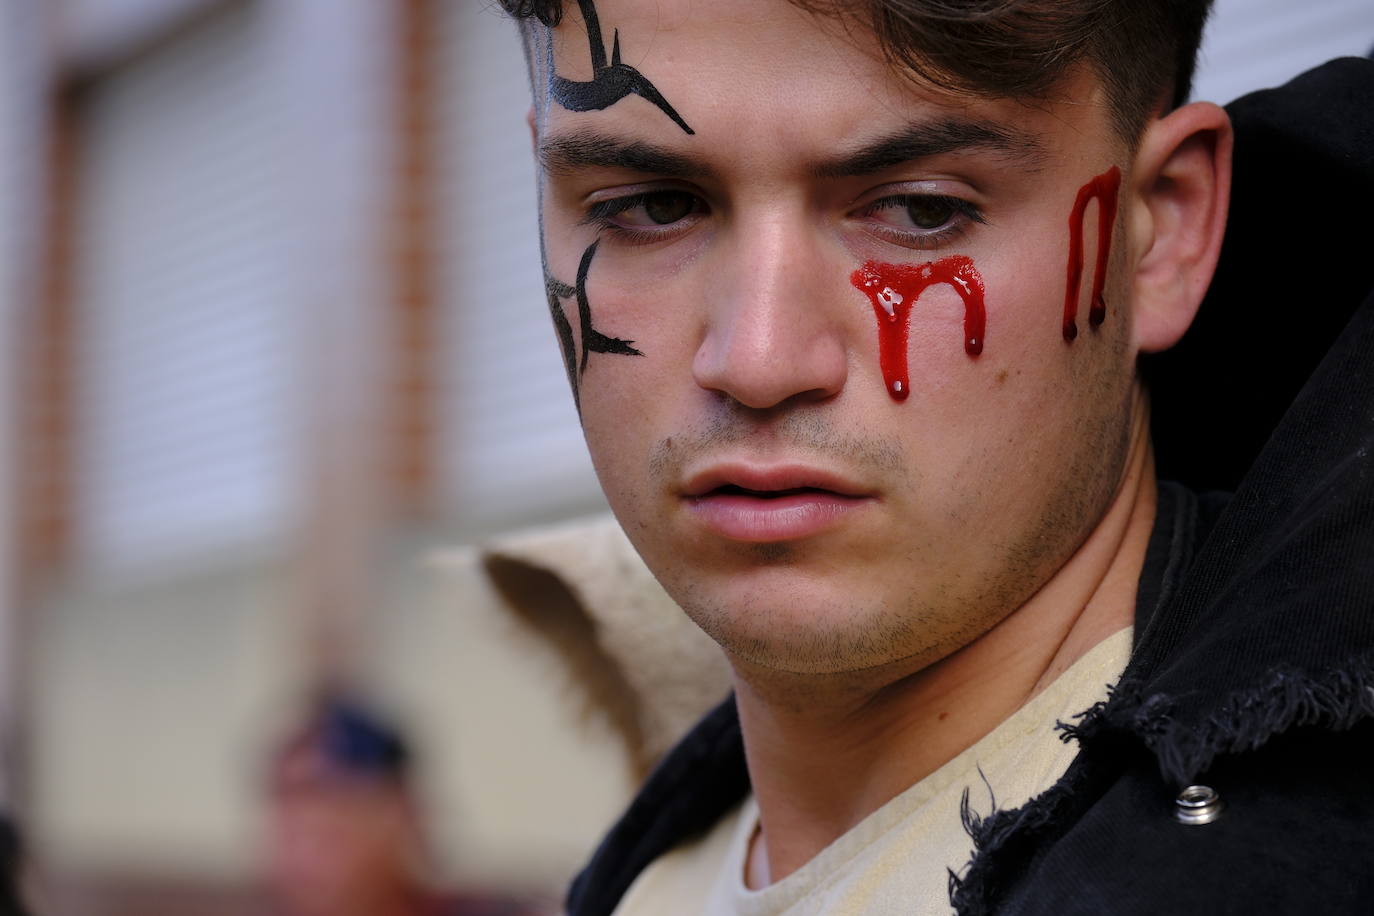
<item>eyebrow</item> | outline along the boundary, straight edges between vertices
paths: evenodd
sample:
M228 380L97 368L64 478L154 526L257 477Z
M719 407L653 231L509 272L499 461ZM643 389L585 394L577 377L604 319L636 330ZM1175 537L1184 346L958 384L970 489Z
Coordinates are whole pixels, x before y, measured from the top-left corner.
M554 176L562 176L587 168L613 168L686 179L708 176L711 171L705 164L687 155L641 141L628 141L607 135L589 132L580 132L545 140L540 143L538 158L545 171Z
M817 164L812 171L819 178L830 179L862 176L877 173L906 163L945 154L982 150L1013 161L1030 171L1040 168L1048 157L1041 141L1030 133L992 122L955 118L909 124L899 130ZM553 176L565 176L586 168L612 168L683 179L709 177L714 171L703 162L688 155L639 140L628 140L588 130L542 140L537 153L542 169Z
M866 143L858 148L822 162L814 170L820 178L844 178L873 174L911 162L940 155L970 151L986 151L1016 162L1030 172L1040 168L1048 158L1044 146L1037 137L1027 132L992 122L957 118L913 123L891 134Z

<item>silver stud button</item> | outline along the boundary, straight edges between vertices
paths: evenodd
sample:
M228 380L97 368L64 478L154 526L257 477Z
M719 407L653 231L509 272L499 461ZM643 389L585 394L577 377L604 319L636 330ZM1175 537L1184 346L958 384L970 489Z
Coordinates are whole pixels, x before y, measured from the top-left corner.
M1182 790L1175 801L1175 819L1181 823L1191 825L1199 825L1211 823L1217 819L1224 807L1220 796L1211 786L1193 785Z

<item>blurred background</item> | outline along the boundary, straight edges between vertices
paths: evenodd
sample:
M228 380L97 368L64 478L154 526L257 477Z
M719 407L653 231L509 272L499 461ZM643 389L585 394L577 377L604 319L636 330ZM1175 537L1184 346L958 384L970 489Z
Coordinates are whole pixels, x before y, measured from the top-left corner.
M418 810L436 884L535 902L553 900L630 792L643 765L610 719L567 702L567 672L549 646L509 614L467 544L605 510L584 451L541 289L523 57L514 31L489 0L0 0L0 797L20 822L50 913L260 913L284 743L318 718L321 690L357 696L414 750L405 791ZM1195 95L1219 101L1281 81L1333 55L1366 55L1374 44L1374 8L1368 0L1218 0Z

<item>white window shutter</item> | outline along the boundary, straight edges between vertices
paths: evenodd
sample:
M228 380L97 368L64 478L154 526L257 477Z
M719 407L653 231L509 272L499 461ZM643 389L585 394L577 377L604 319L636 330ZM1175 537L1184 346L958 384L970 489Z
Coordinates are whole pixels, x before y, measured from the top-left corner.
M440 258L439 284L443 323L441 355L443 499L462 529L487 531L604 508L583 440L544 295L539 256L533 158L525 116L530 104L526 68L516 28L493 4L454 2L439 4Z
M292 428L299 424L291 368L293 357L287 260L291 255L280 216L280 157L272 142L281 132L255 23L258 4L234 4L166 46L98 80L85 100L78 199L77 353L76 560L87 570L124 570L278 540L287 535L292 518L289 488L298 473Z

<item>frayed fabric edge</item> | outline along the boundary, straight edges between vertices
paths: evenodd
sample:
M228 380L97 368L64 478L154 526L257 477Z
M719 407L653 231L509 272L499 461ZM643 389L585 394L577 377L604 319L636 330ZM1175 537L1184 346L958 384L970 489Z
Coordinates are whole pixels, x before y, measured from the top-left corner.
M1157 758L1162 778L1178 786L1188 785L1211 766L1218 756L1257 750L1275 736L1297 727L1318 726L1341 732L1374 715L1374 654L1364 653L1317 675L1288 666L1272 670L1261 684L1226 694L1211 713L1197 723L1179 712L1180 702L1162 693L1144 696L1127 684L1116 688L1109 699L1088 710L1076 724L1059 723L1063 740L1076 740L1083 747L1104 732L1126 733L1139 739Z
M1256 751L1274 737L1296 727L1323 726L1337 732L1374 717L1374 653L1364 653L1317 676L1291 667L1275 669L1260 686L1231 692L1199 726L1190 726L1176 717L1178 702L1163 693L1144 696L1137 685L1123 682L1110 688L1107 698L1075 717L1075 723L1057 722L1061 740L1077 742L1081 749L1109 755L1108 745L1143 744L1156 758L1163 778L1179 786L1190 784L1221 755ZM1029 849L1045 831L1063 822L1071 809L1074 796L1088 780L1087 769L1074 764L1056 784L1017 809L995 810L982 817L971 809L966 794L959 813L965 830L972 840L975 852L960 871L949 870L949 899L959 916L982 916L996 912L1003 888L992 883L994 874L1006 871L992 860L1014 854L1013 845Z
M1041 831L1060 822L1069 809L1079 784L1071 766L1070 772L1052 787L1018 808L991 811L987 816L980 816L970 808L966 791L961 803L960 817L965 830L973 841L974 853L959 874L951 869L948 873L949 899L956 912L962 916L982 916L994 913L1001 888L991 882L994 872L999 871L990 860L1013 843L1030 844Z

